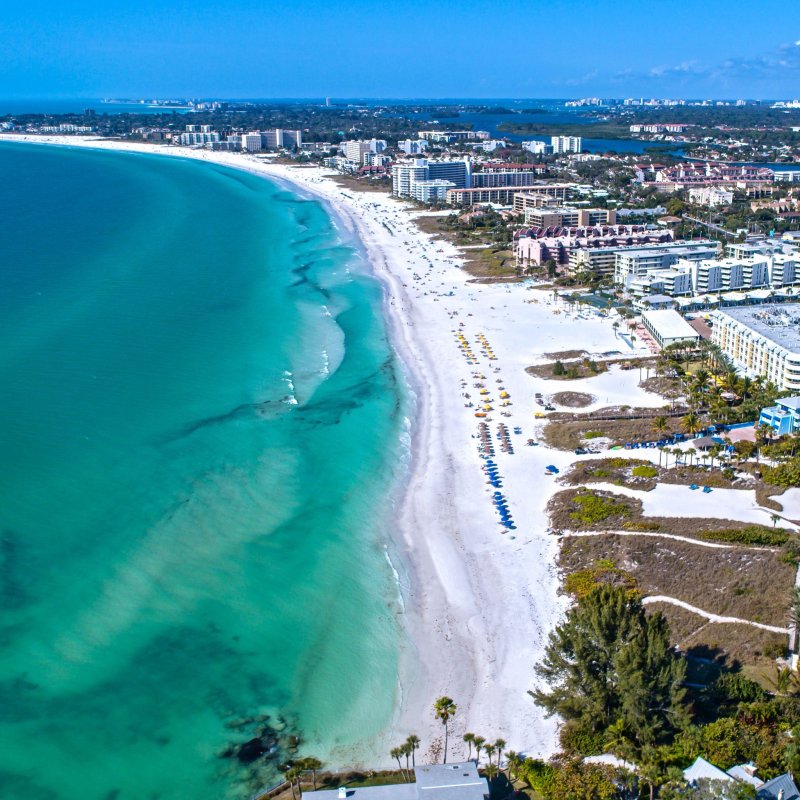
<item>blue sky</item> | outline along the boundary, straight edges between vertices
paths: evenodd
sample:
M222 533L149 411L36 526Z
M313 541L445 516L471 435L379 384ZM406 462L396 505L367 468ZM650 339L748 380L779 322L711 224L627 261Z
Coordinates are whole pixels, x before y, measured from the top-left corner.
M210 0L30 0L22 3L5 3L0 19L0 97L194 96L198 97L500 97L651 96L784 98L800 96L800 0L615 0L540 0L514 1L457 0L380 2L340 0L236 0L224 3Z

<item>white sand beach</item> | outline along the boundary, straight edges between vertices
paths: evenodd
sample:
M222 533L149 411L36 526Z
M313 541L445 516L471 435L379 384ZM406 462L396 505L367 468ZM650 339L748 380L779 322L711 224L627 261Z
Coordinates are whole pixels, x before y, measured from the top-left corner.
M646 356L650 351L617 335L610 318L591 311L571 313L548 292L523 284L477 284L460 267L456 249L421 232L413 221L416 211L384 194L355 192L329 180L324 170L274 164L246 155L68 137L6 137L1 138L197 158L284 180L327 201L363 242L377 276L383 281L393 342L405 366L416 398L411 473L398 515L396 550L400 563L410 643L400 674L402 701L392 728L369 757L388 762L387 749L415 731L425 744L441 738L442 728L430 710L436 697L446 693L459 704L450 735L452 757L467 756L460 737L466 730L506 740L508 747L532 755L547 755L557 748L555 720L547 720L526 692L534 686L534 664L541 658L548 633L566 609L566 599L558 594L557 538L547 533L546 504L560 485L543 470L550 463L562 470L577 459L573 454L525 444L529 438L537 439L544 420L534 418L536 391L546 395L563 389L593 394L591 410L608 405L659 406L665 401L638 388L639 372L614 369L597 377L561 385L525 374L524 367L546 360L544 354L579 349L595 357ZM517 529L502 528L478 449L476 407L480 390L482 384L494 410L487 417L505 498ZM670 493L689 489L666 487L645 501L649 514L685 500ZM710 509L729 505L730 499L717 491L705 498L692 491L692 502L708 517ZM499 423L506 424L515 453L504 452L497 437ZM740 511L764 522L747 497ZM501 406L500 390L508 393L511 405ZM459 347L457 331L468 343Z

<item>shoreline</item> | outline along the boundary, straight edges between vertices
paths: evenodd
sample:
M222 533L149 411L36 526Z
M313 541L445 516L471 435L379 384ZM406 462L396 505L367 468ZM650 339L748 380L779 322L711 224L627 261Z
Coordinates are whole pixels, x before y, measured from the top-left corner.
M377 758L373 766L389 763L388 748L413 732L423 740L422 757L434 758L443 727L432 718L433 699L447 693L459 706L451 725L449 757L461 757L463 731L507 739L509 749L544 757L556 750L556 721L547 720L525 692L534 685L533 665L541 658L548 633L566 609L555 564L558 541L546 532L545 505L558 486L542 476L545 463L563 468L576 459L571 453L524 445L525 438L537 438L542 422L533 420L534 391L552 392L546 381L525 375L524 369L548 352L578 348L597 353L623 347L606 319L592 318L578 325L554 306L547 293L517 284L468 284L469 275L459 268L460 253L450 244L434 240L414 224L414 212L388 195L356 192L329 181L323 169L266 163L245 155L77 137L3 135L0 140L143 153L193 159L242 170L288 185L293 192L320 200L362 245L375 278L381 281L388 335L403 369L414 411L410 459L397 502L394 536L386 557L393 569L399 559L407 646L401 649L399 704L388 731L362 759ZM502 536L476 449L477 421L461 396L472 391L473 371L484 372L492 389L499 376L513 399L510 417L492 420L492 439L498 422L523 427L523 435L513 438L518 453L495 455L518 529ZM591 392L603 385L598 407L620 399L629 404L658 405L658 399L631 386L633 376L615 372L613 378L574 381L572 389ZM460 325L477 354L477 334L486 334L499 358L496 362L480 356L477 365L468 365L453 338Z

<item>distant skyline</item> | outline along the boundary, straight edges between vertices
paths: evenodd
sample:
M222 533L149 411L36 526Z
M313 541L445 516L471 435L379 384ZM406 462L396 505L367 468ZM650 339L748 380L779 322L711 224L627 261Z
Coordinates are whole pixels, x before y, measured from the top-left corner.
M614 2L575 0L497 4L472 0L386 4L312 0L299 4L245 0L233 5L203 0L118 2L34 0L4 9L0 37L0 98L175 97L266 98L311 97L454 98L625 96L714 98L789 99L800 96L800 10L795 0L766 0L758 5L738 0L672 0L668 3Z

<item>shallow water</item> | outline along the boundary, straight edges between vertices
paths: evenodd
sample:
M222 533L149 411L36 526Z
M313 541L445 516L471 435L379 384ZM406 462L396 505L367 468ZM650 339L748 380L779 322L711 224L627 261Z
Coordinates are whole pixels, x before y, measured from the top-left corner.
M268 725L302 734L304 752L320 754L369 742L391 716L395 701L399 644L393 577L385 556L389 500L404 454L400 443L406 403L380 311L381 289L354 248L340 236L322 207L254 176L205 164L147 156L5 144L0 147L0 318L4 335L0 341L0 533L0 794L5 798L149 798L242 796L275 777L268 767L246 767L218 753L257 734L256 715L270 715Z

